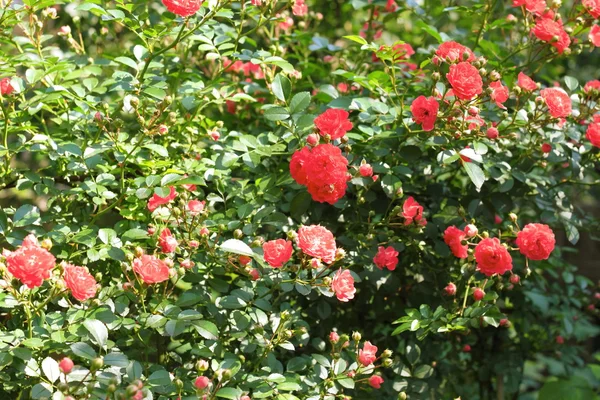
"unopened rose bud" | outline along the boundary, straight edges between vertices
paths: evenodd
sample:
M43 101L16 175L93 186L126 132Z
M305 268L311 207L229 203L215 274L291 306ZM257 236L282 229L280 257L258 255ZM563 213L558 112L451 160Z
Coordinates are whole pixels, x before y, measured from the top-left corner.
M352 333L352 339L357 342L359 342L361 340L362 336L359 332L356 331Z
M384 358L382 362L383 367L389 368L390 367L393 365L393 360L390 358Z
M236 229L233 234L236 239L241 239L243 237L243 233L242 230L238 229Z
M143 256L144 255L144 251L141 247L137 246L139 247L135 247L134 252L135 256L138 257L138 258Z
M516 223L518 219L518 216L516 214L512 213L510 213L509 216L510 220L514 223Z
M319 143L319 135L314 133L308 135L306 141L309 145L314 147L315 146Z
M52 245L52 240L48 238L46 238L42 240L40 244L41 247L49 251L50 250L51 250L53 243Z
M199 372L203 372L209 369L209 364L207 360L201 359L196 362L196 370Z
M168 133L168 127L166 125L162 124L160 126L159 124L158 131L159 135L164 135Z
M89 368L93 371L96 371L102 368L104 364L103 358L102 357L98 357L92 360L91 368Z

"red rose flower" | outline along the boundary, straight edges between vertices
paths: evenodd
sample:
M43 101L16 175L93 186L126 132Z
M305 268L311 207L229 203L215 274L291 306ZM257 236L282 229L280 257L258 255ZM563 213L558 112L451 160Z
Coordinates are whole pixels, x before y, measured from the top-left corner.
M506 109L506 107L502 104L507 101L509 97L509 92L508 87L502 85L501 81L497 81L490 83L491 90L492 88L492 92L490 95L491 99L495 102L498 107L502 109Z
M379 269L387 268L391 271L395 270L398 263L399 262L398 257L398 252L391 245L386 248L381 245L378 249L378 252L374 258L373 261Z
M422 125L422 129L425 131L429 131L433 130L437 118L437 114L439 109L439 105L437 101L434 97L426 97L422 95L414 100L411 105L411 110L415 123Z
M297 183L302 184L307 186L307 190L315 201L324 202L335 204L340 198L344 196L347 187L348 173L347 167L348 161L341 153L339 148L330 144L320 144L311 150L307 147L295 152L290 163L290 173Z
M292 8L292 13L296 16L305 16L308 12L308 7L305 3L305 0L295 0L294 4Z
M569 36L564 29L561 20L555 21L552 13L548 13L537 19L536 23L532 31L537 38L541 40L549 43L556 48L559 54L563 53L565 49L569 47L571 40ZM555 41L555 37L559 37L557 41Z
M310 158L310 148L306 146L300 150L295 152L292 156L290 163L290 172L293 178L298 184L303 185L307 185L307 175L304 166Z
M536 89L537 89L537 84L530 77L525 74L521 72L518 75L518 79L517 83L520 88L527 91L532 91Z
M545 0L513 0L512 7L517 7L525 5L526 10L536 15L541 15L545 10L547 6Z
M462 240L466 237L466 233L462 230L459 229L454 226L449 226L444 233L444 239L445 243L449 246L453 254L457 257L462 259L467 258L468 254L468 249L467 245L462 245Z
M600 80L591 80L586 83L584 87L584 91L585 93L589 93L591 90L595 90L599 91L600 89Z
M297 243L303 252L309 256L318 258L327 264L334 262L337 249L334 236L329 230L322 226L318 225L313 225L309 226L303 226L298 229Z
M600 123L591 123L590 125L589 123L586 133L586 138L590 141L593 146L598 147L600 148Z
M388 12L392 12L396 11L397 7L395 0L387 0L387 3L385 9Z
M552 145L548 143L544 143L543 145L542 143L541 149L543 153L550 153L552 150Z
M18 279L30 289L41 286L44 280L50 278L51 272L55 265L55 258L49 251L41 247L34 235L28 235L23 241L21 247L15 251L11 252L5 251L6 263L8 272Z
M546 103L549 109L550 115L556 118L565 118L571 115L571 100L567 94L563 90L555 88L547 88L542 90L541 90L540 94Z
M552 230L548 225L536 223L528 224L517 234L516 243L521 253L526 257L532 260L544 260L548 258L555 246L555 236Z
M1 80L0 81L0 95L5 96L9 95L14 92L14 88L11 83L11 78L6 77Z
M162 252L167 253L171 253L175 251L178 245L176 238L172 234L169 228L164 228L161 232L159 238L159 245L161 248Z
M339 301L346 302L354 298L356 290L354 286L354 279L351 274L349 270L343 270L340 268L335 274L332 280L331 287Z
M398 61L403 60L410 58L411 55L415 54L414 50L410 44L406 43L402 43L394 46L392 48L393 57L394 61Z
M275 268L280 268L291 258L293 250L292 243L289 241L282 239L278 239L269 241L263 244L264 260L271 266Z
M176 189L172 185L170 188L170 193L165 197L160 197L155 192L151 199L149 199L147 208L148 207L149 211L153 211L160 206L163 205L167 204L173 200L174 200L177 195Z
M475 258L479 271L488 277L497 274L501 275L508 271L512 270L512 259L508 251L500 242L497 238L485 238L475 247Z
M319 133L323 136L329 135L332 140L338 139L344 136L347 132L353 128L353 124L348 120L349 114L347 111L339 109L328 109L314 120L315 125L319 129Z
M64 279L66 286L71 292L74 298L82 302L94 297L96 295L97 287L97 283L94 277L90 274L86 268L69 264L64 265Z
M205 205L205 201L194 200L190 200L187 205L187 208L191 215L196 215L200 213L204 210Z
M599 18L600 16L600 0L582 0L583 5L591 16L595 18Z
M372 364L376 361L378 348L370 343L369 341L366 341L363 346L362 350L359 350L358 361L364 366L368 366Z
M589 33L589 39L592 44L597 47L600 47L600 26L596 25L593 25Z
M384 381L384 380L381 376L377 375L372 375L369 379L369 385L374 388L376 389L380 389L381 385Z
M475 61L475 56L473 52L467 47L456 42L452 41L448 41L441 44L436 51L435 55L443 60L449 62L457 62L464 61L471 62ZM465 54L467 54L467 58L465 61Z
M423 207L411 196L404 202L402 215L405 219L405 225L409 225L415 222L419 224L424 226L427 222L423 216Z
M462 100L470 100L481 93L483 90L483 82L478 70L474 66L467 62L459 62L461 63L451 65L448 73L446 76L451 86L456 97Z
M139 275L143 282L150 284L159 283L169 279L169 268L165 262L154 256L148 255L142 255L141 257L137 258L133 261L133 270Z
M200 8L204 0L162 0L163 3L169 11L173 13L182 17L187 17L195 14Z

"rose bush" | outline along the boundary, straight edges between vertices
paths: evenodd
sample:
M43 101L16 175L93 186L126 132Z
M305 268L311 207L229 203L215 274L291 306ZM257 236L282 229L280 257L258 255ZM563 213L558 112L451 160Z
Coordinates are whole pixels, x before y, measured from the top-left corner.
M539 399L598 398L599 367L585 341L597 335L599 288L569 261L581 234L596 240L600 224L588 208L600 194L600 91L595 67L600 43L598 2L523 1L405 2L390 0L232 0L92 1L0 0L0 307L0 392L6 399L278 399Z

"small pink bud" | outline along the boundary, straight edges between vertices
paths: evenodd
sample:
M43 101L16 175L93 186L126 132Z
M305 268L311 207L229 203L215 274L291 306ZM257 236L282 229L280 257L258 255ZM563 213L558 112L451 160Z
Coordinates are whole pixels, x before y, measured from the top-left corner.
M160 135L164 135L168 133L168 127L166 125L162 124L158 126L158 132Z
M487 138L491 140L494 140L498 138L499 134L499 133L498 129L494 127L491 127L487 129L486 134Z
M508 327L510 323L508 319L504 318L506 319L501 319L499 325L500 323L500 326L504 327Z
M548 143L544 143L543 145L542 143L541 149L543 153L550 153L552 150L552 145Z
M495 215L494 219L496 224L500 224L504 221L503 220L499 215Z
M256 281L257 280L260 278L260 274L258 270L256 269L252 269L250 272L250 277L251 275L252 280Z
M191 269L195 264L194 262L189 259L186 259L180 262L181 266L187 269Z
M199 247L199 242L195 240L192 240L188 242L189 246L193 248L195 248Z
M198 389L202 389L200 390L207 388L210 384L210 379L204 376L200 376L198 377L197 377L194 383L194 386Z
M478 231L478 229L475 225L471 224L468 224L464 229L465 234L469 237L473 237L477 235Z
M251 264L252 258L248 256L243 256L243 255L239 257L239 260L240 264L245 265Z
M564 344L564 338L562 336L558 335L559 336L556 336L555 340L557 344Z
M452 296L453 296L457 293L456 292L457 289L455 284L451 282L451 283L448 284L444 289L447 295Z
M475 301L480 301L484 298L485 294L485 292L481 289L476 287L473 293L473 297Z
M156 228L154 227L148 227L147 231L148 235L154 235L156 231Z
M332 331L329 335L329 339L331 343L336 344L339 340L340 338L336 331Z
M208 236L210 232L207 227L202 227L199 232L201 236Z
M361 176L365 177L369 177L373 175L373 169L371 165L366 163L364 164L362 164L359 168L359 172Z
M510 276L510 282L515 285L519 284L520 280L520 276L515 274L514 274Z
M319 143L319 135L313 133L308 135L306 141L309 145L314 147L315 146Z
M62 36L66 36L70 34L71 34L71 30L70 26L66 25L61 27L60 28L58 34L58 35Z
M467 344L465 346L464 344L462 351L466 353L470 352L471 350L471 346Z
M218 141L220 138L220 133L217 131L211 131L210 134L211 138L215 141Z
M59 367L60 369L65 375L70 373L74 366L74 363L70 358L66 357L59 362Z

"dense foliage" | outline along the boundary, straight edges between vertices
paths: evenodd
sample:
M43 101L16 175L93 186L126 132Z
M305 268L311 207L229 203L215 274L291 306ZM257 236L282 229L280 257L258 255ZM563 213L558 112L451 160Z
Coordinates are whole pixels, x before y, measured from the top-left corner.
M0 394L7 399L397 399L599 399L600 367L585 342L597 335L599 289L566 260L583 232L594 238L600 224L583 206L598 195L600 156L600 81L594 80L598 58L593 52L600 42L600 1L569 2L537 0L410 1L378 0L218 0L94 1L0 0L0 202Z

